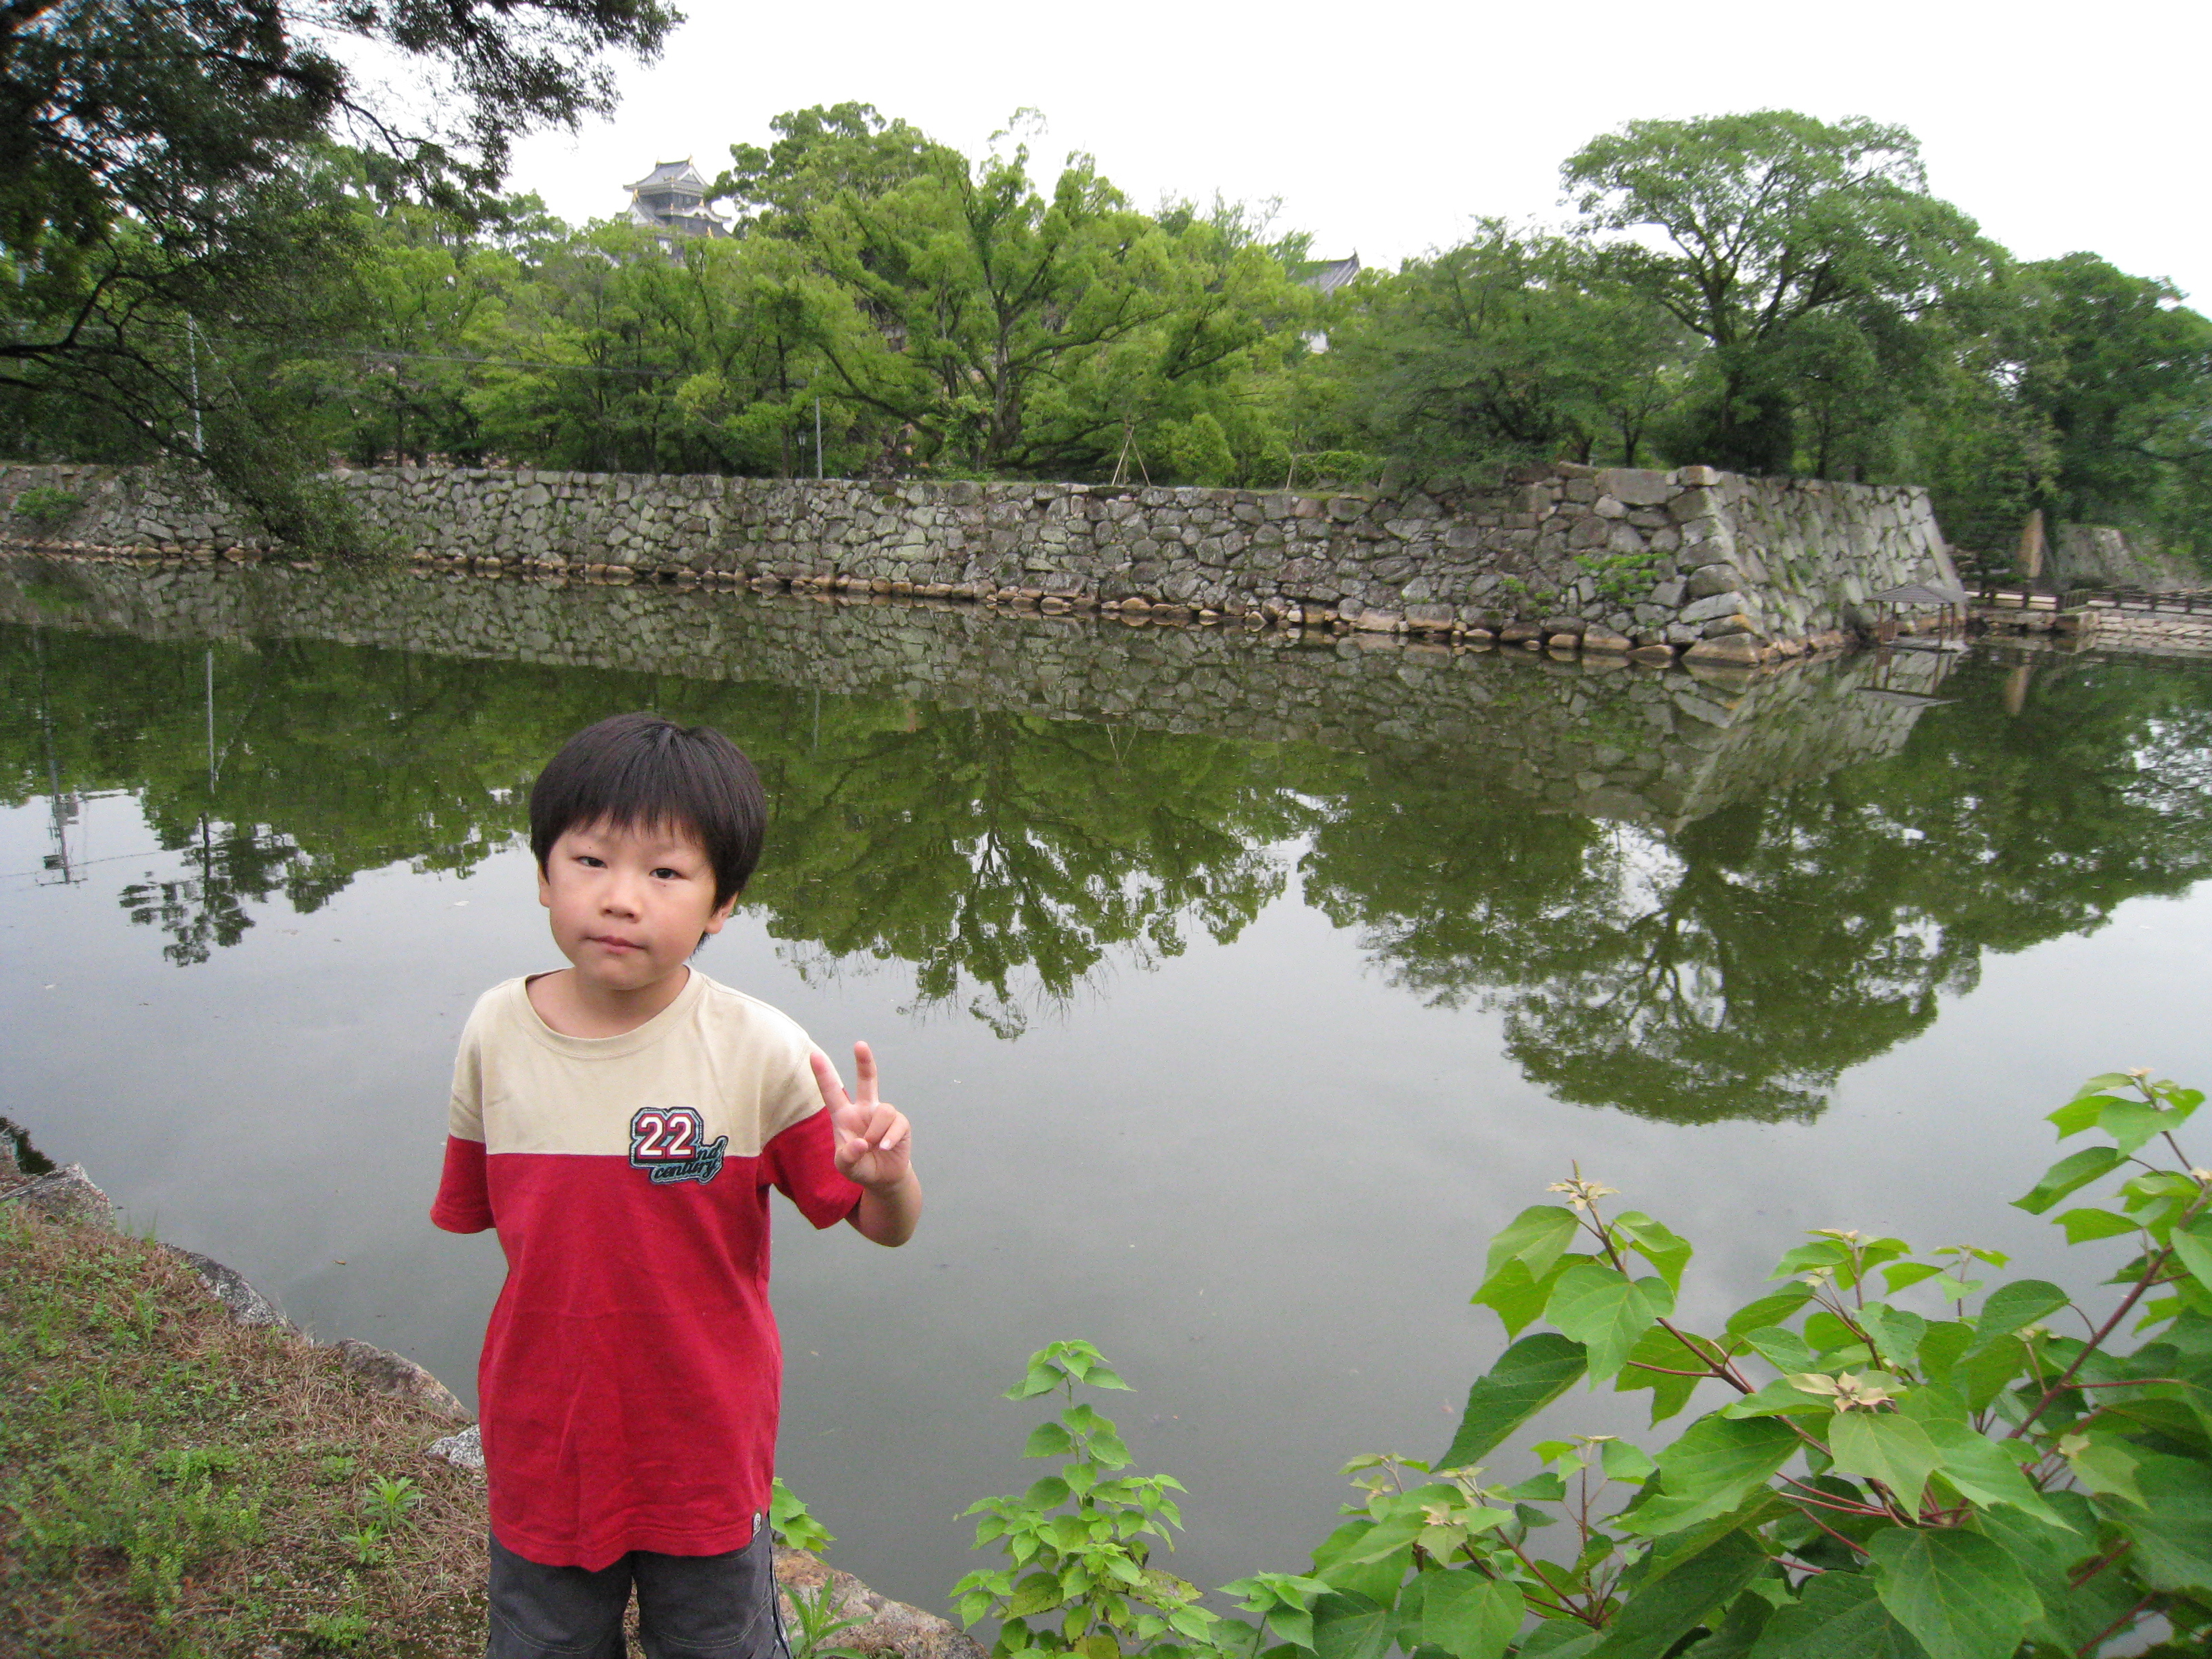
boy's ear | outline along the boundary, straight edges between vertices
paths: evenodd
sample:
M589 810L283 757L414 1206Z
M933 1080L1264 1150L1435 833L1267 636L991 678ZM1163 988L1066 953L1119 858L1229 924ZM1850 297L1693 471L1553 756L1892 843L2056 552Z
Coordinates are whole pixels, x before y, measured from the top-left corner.
M742 888L738 892L732 895L729 899L716 907L705 922L704 934L718 933L733 913L735 906L742 896Z
M551 905L551 896L550 881L544 865L538 866L538 900L542 906L550 908Z

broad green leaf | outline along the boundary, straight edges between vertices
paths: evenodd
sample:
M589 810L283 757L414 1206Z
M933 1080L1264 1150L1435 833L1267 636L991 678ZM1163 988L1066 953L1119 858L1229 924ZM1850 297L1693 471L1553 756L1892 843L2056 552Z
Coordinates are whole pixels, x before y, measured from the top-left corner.
M1893 1369L1905 1367L1911 1362L1929 1322L1907 1310L1891 1309L1881 1304L1870 1304L1855 1311L1856 1321L1875 1341L1879 1357Z
M1785 1463L1802 1443L1788 1425L1771 1419L1735 1420L1710 1416L1692 1424L1681 1437L1659 1453L1656 1461L1664 1487L1619 1517L1620 1529L1650 1537L1662 1536L1732 1510Z
M1028 1457L1061 1455L1071 1451L1073 1443L1068 1431L1058 1420L1048 1420L1034 1428L1025 1443L1023 1455Z
M1941 1458L1937 1471L1966 1499L1981 1505L2009 1505L2053 1526L2064 1524L2026 1475L2008 1446L2035 1454L2022 1442L1998 1443L1977 1431L1969 1423L1948 1419L1923 1420L1921 1426Z
M1747 1659L1774 1612L1774 1605L1755 1589L1739 1594L1728 1607L1717 1630L1685 1651L1686 1659Z
M1884 1607L1917 1639L1932 1659L2011 1659L2030 1624L2042 1613L2042 1604L2024 1570L2001 1545L1984 1535L1959 1528L1891 1528L1876 1533L1868 1544L1875 1563L1872 1576Z
M1442 1649L1457 1659L1500 1659L1511 1638L1518 1632L1526 1611L1522 1590L1507 1581L1487 1579L1471 1571L1422 1573L1417 1582L1424 1589L1419 1626L1420 1643Z
M1582 1344L1553 1333L1538 1333L1513 1344L1472 1387L1451 1445L1436 1466L1440 1468L1461 1468L1477 1462L1571 1386L1584 1372L1585 1358Z
M1878 1480L1890 1488L1908 1511L1917 1509L1928 1476L1940 1466L1941 1455L1923 1425L1895 1412L1850 1410L1834 1413L1826 1434L1836 1472Z
M1729 1337L1737 1337L1752 1329L1777 1325L1795 1315L1813 1297L1810 1287L1798 1284L1758 1299L1738 1310L1728 1321L1723 1329Z
M1639 1483L1649 1477L1657 1467L1652 1458L1639 1447L1630 1442L1615 1439L1604 1442L1601 1453L1601 1468L1607 1479L1632 1484Z
M1812 1269L1824 1267L1835 1269L1839 1281L1847 1275L1850 1261L1850 1248L1838 1240L1822 1238L1785 1252L1768 1277L1771 1279L1802 1274Z
M1911 1285L1937 1276L1945 1270L1941 1267L1926 1262L1903 1262L1882 1269L1882 1276L1888 1292L1893 1294Z
M1780 1326L1767 1326L1742 1332L1741 1339L1770 1364L1785 1373L1814 1370L1816 1353L1800 1334Z
M2124 1161L2122 1154L2112 1147L2088 1147L2054 1164L2028 1194L2013 1201L2014 1205L2031 1213L2043 1213L2061 1199L2109 1173Z
M2099 1115L2098 1127L2113 1137L2121 1155L2130 1155L2162 1130L2178 1125L2179 1120L2148 1101L2115 1099L2103 1105Z
M1620 1607L1601 1642L1591 1650L1591 1659L1662 1659L1681 1638L1703 1623L1705 1613L1731 1600L1768 1565L1769 1558L1756 1540L1741 1530L1732 1530L1657 1578L1645 1577Z
M2101 1516L2134 1540L2133 1565L2144 1581L2154 1588L2203 1595L2212 1592L2212 1469L2189 1459L2146 1453L2140 1457L2135 1474L2146 1505L2141 1511L2106 1498L2096 1504Z
M1698 1354L1717 1364L1723 1357L1721 1347L1707 1339L1687 1333L1695 1352L1667 1329L1656 1325L1638 1340L1613 1384L1616 1392L1651 1390L1650 1422L1656 1424L1675 1415L1686 1405L1702 1380L1698 1375L1679 1375L1697 1366Z
M1575 1238L1581 1224L1574 1211L1558 1205L1543 1205L1528 1207L1492 1239L1486 1256L1484 1279L1489 1279L1510 1261L1519 1261L1534 1276L1540 1277L1558 1261Z
M1613 1224L1616 1232L1626 1237L1634 1249L1649 1261L1668 1285L1670 1291L1679 1293L1682 1273L1693 1254L1692 1246L1664 1225L1640 1212L1631 1211L1616 1217Z
M2171 1235L2170 1243L2175 1255L2198 1284L2212 1288L2212 1220L2200 1218L2185 1228L2177 1228Z
M2111 1105L2124 1103L2120 1097L2085 1089L2066 1105L2047 1115L2046 1120L2056 1127L2060 1140L2097 1126L2106 1108Z
M1392 1620L1390 1607L1368 1595L1337 1589L1316 1598L1312 1607L1314 1650L1319 1659L1384 1659L1392 1644Z
M2140 1223L2125 1216L2110 1210L2091 1207L2078 1207L2061 1213L2055 1220L2064 1231L2069 1245L2116 1237L2137 1231Z
M2028 1359L2027 1344L2016 1337L2002 1338L1976 1348L1951 1369L1949 1382L1960 1391L1970 1410L1979 1411L1988 1408L2007 1386L2027 1369Z
M2088 1436L2062 1436L2061 1449L2071 1471L2084 1490L2101 1497L2123 1498L2142 1509L2148 1504L2136 1479L2141 1454L2124 1441L2094 1433Z
M1411 1560L1411 1546L1379 1562L1360 1562L1352 1559L1362 1553L1364 1541L1375 1529L1373 1522L1354 1519L1336 1528L1315 1552L1313 1576L1340 1589L1376 1601L1386 1606L1394 1601Z
M1557 1619L1540 1625L1518 1650L1519 1659L1586 1659L1601 1638L1604 1632L1590 1630L1576 1620Z
M1612 1268L1592 1262L1576 1266L1561 1277L1546 1309L1546 1317L1565 1334L1585 1346L1589 1376L1594 1383L1617 1374L1638 1339L1673 1308L1673 1293L1660 1279L1648 1278L1632 1282Z
M1930 1324L1920 1340L1917 1353L1923 1376L1932 1381L1945 1381L1960 1358L1976 1344L1978 1334L1972 1322L1964 1321L1941 1321Z
M2070 1304L2066 1291L2046 1281L2026 1279L2006 1284L1990 1294L1975 1321L1984 1339L2010 1333L2041 1320Z
M1524 1263L1510 1260L1498 1273L1487 1278L1471 1298L1472 1304L1490 1307L1500 1318L1510 1340L1540 1316L1556 1283L1571 1265L1591 1259L1577 1255L1562 1257L1540 1275L1533 1275Z
M2054 1527L2008 1507L1978 1511L1965 1524L1998 1543L2020 1565L2044 1606L2045 1618L2031 1624L2027 1636L2071 1653L2088 1638L2106 1628L2138 1592L2125 1591L2115 1606L2107 1599L2113 1589L2128 1583L2124 1573L2100 1575L2079 1587L2072 1583L2074 1571L2097 1551L2098 1520L2087 1499L2078 1492L2062 1490L2047 1496L2063 1524Z
M1778 1607L1750 1650L1748 1659L1929 1659L1925 1650L1881 1602L1871 1578L1861 1573L1832 1571L1809 1581L1797 1601Z

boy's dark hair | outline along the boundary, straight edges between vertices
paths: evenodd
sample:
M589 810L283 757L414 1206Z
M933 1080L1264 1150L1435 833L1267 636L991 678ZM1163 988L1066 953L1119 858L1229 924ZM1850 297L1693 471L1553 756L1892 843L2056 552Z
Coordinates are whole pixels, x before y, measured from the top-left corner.
M714 872L718 908L742 891L761 855L767 812L764 793L750 761L726 737L704 726L685 727L647 713L630 713L605 719L573 735L545 766L531 789L529 808L531 846L541 872L545 872L554 843L569 829L603 823L632 829L664 826L686 830L698 839Z

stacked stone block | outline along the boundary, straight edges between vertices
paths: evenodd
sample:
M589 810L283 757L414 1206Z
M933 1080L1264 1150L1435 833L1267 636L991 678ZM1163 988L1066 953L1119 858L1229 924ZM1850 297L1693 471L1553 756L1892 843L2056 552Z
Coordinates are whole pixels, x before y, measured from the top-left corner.
M769 480L416 467L333 474L359 508L372 543L421 562L617 580L654 580L987 602L1048 611L1117 609L1158 621L1340 628L1754 665L1842 643L1869 623L1868 597L1905 582L1956 580L1923 490L1737 477L1697 466L1665 471L1558 465L1522 471L1493 491L1452 488L1328 495L1069 484ZM34 483L72 490L87 502L73 523L38 532L9 512L0 535L19 545L145 550L172 556L249 558L279 553L185 483L153 470L0 467L0 498L9 505Z

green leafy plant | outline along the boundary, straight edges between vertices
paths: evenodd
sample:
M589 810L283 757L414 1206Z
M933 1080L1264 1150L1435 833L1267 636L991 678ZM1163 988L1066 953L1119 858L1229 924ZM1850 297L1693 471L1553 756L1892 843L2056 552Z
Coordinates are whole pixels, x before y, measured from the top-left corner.
M22 490L15 499L11 509L13 515L40 531L56 530L76 516L84 505L83 498L73 492L48 485L34 485Z
M1990 1283L2006 1255L1972 1245L1916 1250L1903 1239L1824 1228L1781 1257L1770 1290L1705 1332L1674 1316L1692 1246L1649 1214L1606 1211L1614 1189L1576 1170L1493 1238L1474 1302L1498 1313L1512 1343L1472 1389L1453 1441L1434 1464L1389 1454L1359 1457L1346 1468L1361 1494L1301 1575L1261 1573L1224 1588L1255 1623L1213 1620L1176 1589L1132 1617L1148 1573L1139 1534L1164 1529L1129 1482L1100 1478L1128 1461L1109 1425L1078 1406L1031 1436L1030 1455L1073 1452L1072 1472L982 1505L977 1546L1000 1541L1014 1566L956 1586L963 1618L1006 1618L995 1653L1071 1650L1100 1659L1133 1645L1263 1659L2025 1659L2202 1653L2212 1634L2212 1170L2190 1161L2179 1137L2203 1095L2138 1070L2096 1077L2051 1117L2062 1138L2099 1137L2052 1166L2016 1206L2038 1215L2104 1182L2111 1198L2054 1217L2072 1246L2125 1238L2133 1247L2093 1306L2039 1279ZM1582 1381L1648 1395L1654 1425L1701 1408L1663 1445L1595 1433L1535 1443L1540 1473L1511 1484L1484 1481L1481 1463ZM1078 1383L1123 1387L1082 1344L1058 1344L1034 1357L1017 1399Z
M1659 568L1667 556L1651 550L1630 553L1581 553L1574 556L1576 564L1590 574L1598 594L1618 603L1632 604L1647 596L1657 583Z
M776 1540L793 1548L820 1553L836 1539L811 1514L807 1506L778 1476L773 1479L769 1521Z
M825 1583L810 1590L790 1589L784 1592L793 1610L796 1628L787 1632L791 1659L864 1659L855 1649L830 1644L834 1637L868 1622L866 1619L844 1615L834 1585Z
M2212 1173L2189 1163L2176 1136L2203 1097L2140 1071L2096 1078L2053 1117L2063 1138L2095 1131L2110 1141L2062 1159L2018 1205L2039 1214L2092 1182L2117 1179L2116 1207L2072 1207L2056 1218L2072 1244L2126 1236L2138 1247L2116 1276L2113 1306L2094 1311L2045 1280L1984 1284L2003 1254L1961 1245L1919 1253L1901 1239L1823 1229L1780 1260L1778 1288L1703 1334L1673 1317L1692 1246L1646 1214L1602 1212L1613 1189L1577 1172L1553 1187L1567 1201L1528 1208L1493 1240L1476 1302L1498 1313L1515 1342L1472 1390L1458 1432L1437 1468L1393 1457L1354 1463L1369 1498L1316 1553L1310 1641L1274 1620L1279 1635L1318 1653L1348 1652L1370 1636L1463 1659L1686 1655L1714 1659L1875 1654L1960 1659L2139 1651L2161 1620L2191 1652L2212 1624ZM1538 1444L1546 1471L1510 1486L1483 1486L1476 1465L1579 1379L1650 1394L1654 1424L1678 1416L1698 1395L1723 1397L1655 1452L1601 1435ZM1562 1541L1540 1548L1536 1529L1564 1523ZM2078 1314L2084 1337L2053 1327Z
M993 1654L1079 1652L1087 1659L1112 1659L1132 1645L1164 1655L1208 1648L1218 1615L1200 1606L1197 1588L1151 1564L1152 1540L1170 1548L1181 1516L1170 1492L1184 1489L1169 1475L1117 1476L1132 1461L1115 1424L1074 1395L1078 1387L1122 1390L1127 1387L1090 1343L1058 1340L1030 1356L1024 1379L1006 1397L1021 1401L1058 1391L1068 1404L1028 1437L1024 1456L1064 1458L1058 1472L1038 1480L1022 1496L985 1498L965 1512L978 1516L976 1548L999 1544L1009 1565L969 1574L953 1588L957 1606L966 1624L993 1614L1001 1620Z

